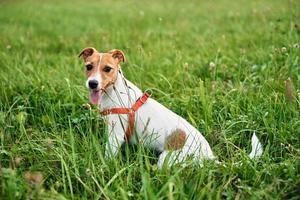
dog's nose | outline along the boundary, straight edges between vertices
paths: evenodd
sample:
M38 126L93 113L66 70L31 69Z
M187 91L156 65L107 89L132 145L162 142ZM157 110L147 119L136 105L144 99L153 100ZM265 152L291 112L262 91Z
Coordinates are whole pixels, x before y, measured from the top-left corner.
M91 90L92 89L96 89L98 86L98 81L96 80L90 80L88 83L88 84Z

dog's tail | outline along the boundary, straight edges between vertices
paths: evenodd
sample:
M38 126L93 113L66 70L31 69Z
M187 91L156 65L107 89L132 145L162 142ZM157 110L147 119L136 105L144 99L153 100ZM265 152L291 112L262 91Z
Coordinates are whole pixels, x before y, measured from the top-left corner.
M250 159L253 159L261 157L263 153L263 149L262 145L256 135L255 132L254 132L252 136L251 143L252 149L249 155L248 155ZM221 162L217 160L215 160L216 165L217 164L222 164L220 165L225 166L227 165L223 162ZM242 161L240 161L236 163L233 164L239 166L243 165L242 164Z
M255 132L254 132L252 136L251 143L252 149L249 155L250 159L253 159L261 157L263 153L263 149L262 145L256 135Z

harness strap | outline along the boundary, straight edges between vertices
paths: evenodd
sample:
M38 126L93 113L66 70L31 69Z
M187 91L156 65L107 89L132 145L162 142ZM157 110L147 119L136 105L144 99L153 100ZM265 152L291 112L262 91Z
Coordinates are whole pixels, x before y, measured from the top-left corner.
M135 114L138 109L146 102L150 95L146 92L139 98L138 98L131 108L115 108L107 109L101 112L101 115L106 116L106 115L115 114L128 114L128 125L127 129L125 133L125 140L127 140L128 141L131 137L132 136L135 122Z

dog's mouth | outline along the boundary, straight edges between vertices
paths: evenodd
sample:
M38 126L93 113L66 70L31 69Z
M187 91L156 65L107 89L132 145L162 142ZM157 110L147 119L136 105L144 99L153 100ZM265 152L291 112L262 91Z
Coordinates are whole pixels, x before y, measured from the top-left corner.
M101 100L101 98L102 90L90 90L90 102L94 105L99 105Z

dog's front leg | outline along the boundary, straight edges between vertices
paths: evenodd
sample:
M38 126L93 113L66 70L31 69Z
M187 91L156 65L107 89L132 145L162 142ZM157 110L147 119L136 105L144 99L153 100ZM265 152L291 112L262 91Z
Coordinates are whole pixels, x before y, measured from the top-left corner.
M108 140L105 146L105 157L108 159L115 157L119 150L121 146L124 142L124 138L121 139L116 136L118 135L113 135L109 136Z
M121 123L113 123L108 126L108 140L105 147L105 157L108 159L115 157L119 150L121 146L125 141L124 136L124 131L121 125Z

